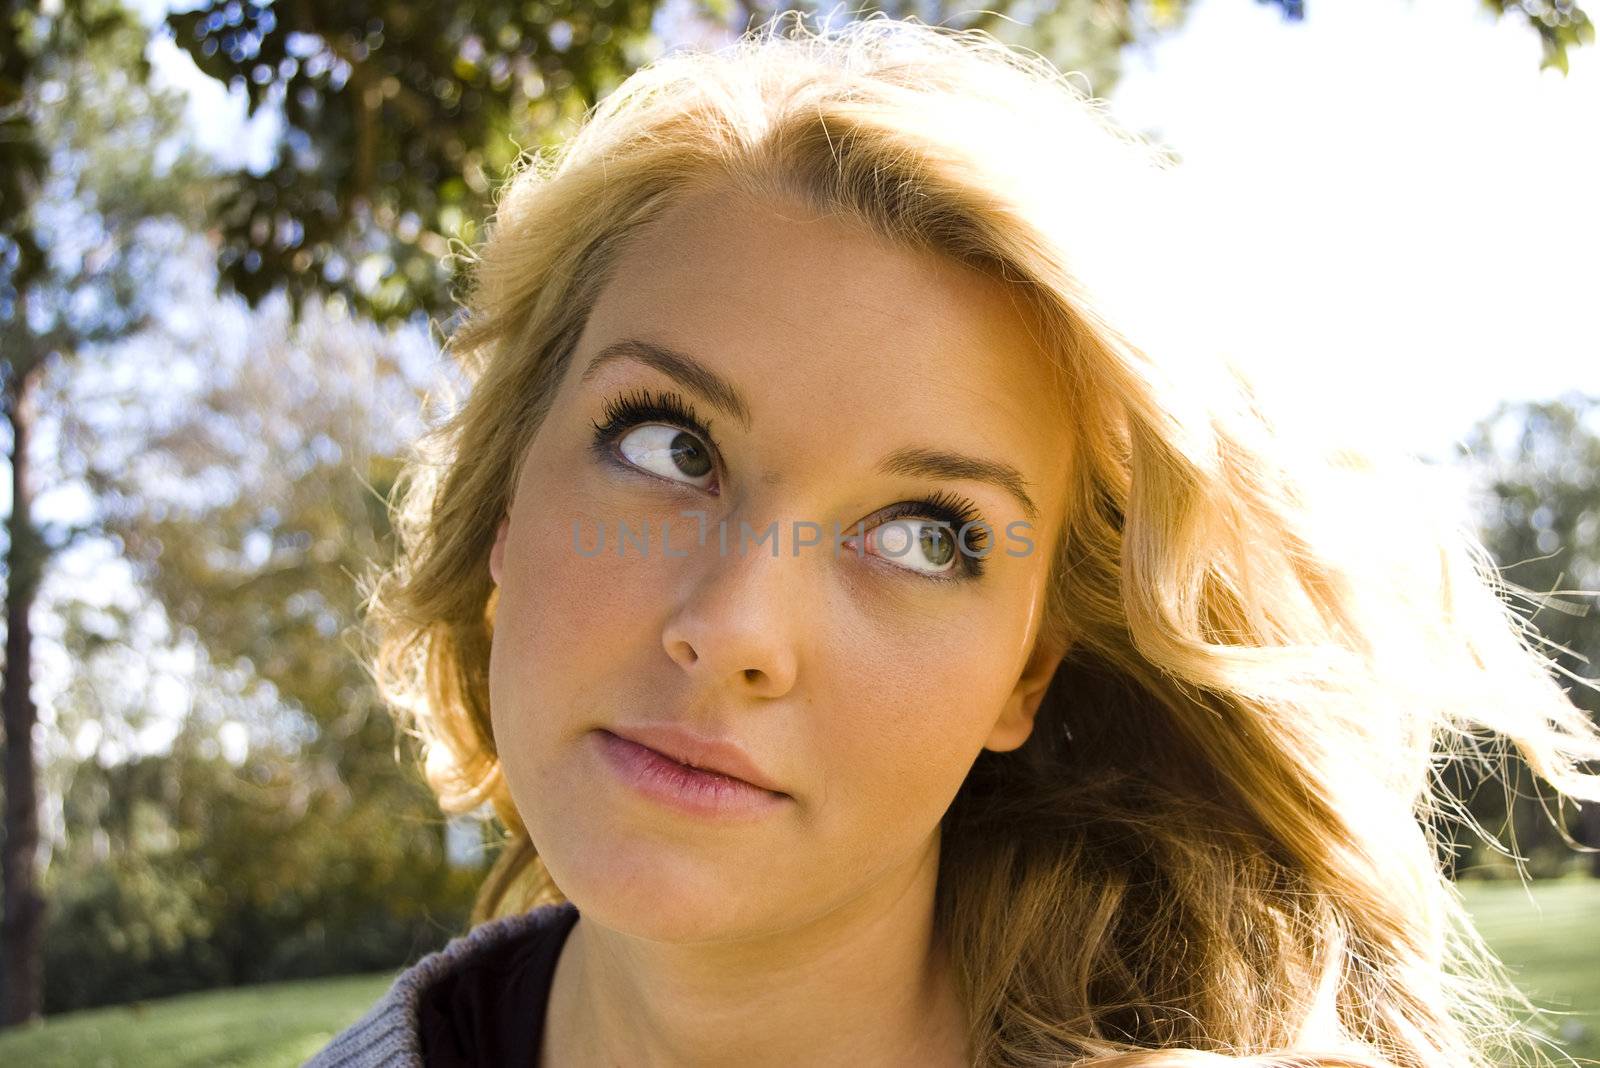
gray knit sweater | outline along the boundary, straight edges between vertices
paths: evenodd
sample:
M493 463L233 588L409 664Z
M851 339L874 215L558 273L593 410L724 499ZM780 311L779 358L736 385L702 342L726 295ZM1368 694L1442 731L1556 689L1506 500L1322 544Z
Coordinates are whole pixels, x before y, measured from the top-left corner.
M560 921L562 912L574 907L569 904L551 904L527 912L482 923L464 935L451 939L444 948L428 955L400 973L386 992L363 1016L305 1062L302 1068L375 1068L381 1066L400 1068L424 1068L417 1012L421 993L432 983L487 949L530 934L535 930Z

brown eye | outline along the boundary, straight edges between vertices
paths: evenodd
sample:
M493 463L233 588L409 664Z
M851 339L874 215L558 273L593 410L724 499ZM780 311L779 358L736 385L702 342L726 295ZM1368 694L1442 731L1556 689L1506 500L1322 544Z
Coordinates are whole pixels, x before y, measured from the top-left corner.
M617 447L622 456L638 467L664 478L704 486L695 480L709 478L713 468L710 451L697 436L680 428L662 424L646 424L630 430L619 439Z

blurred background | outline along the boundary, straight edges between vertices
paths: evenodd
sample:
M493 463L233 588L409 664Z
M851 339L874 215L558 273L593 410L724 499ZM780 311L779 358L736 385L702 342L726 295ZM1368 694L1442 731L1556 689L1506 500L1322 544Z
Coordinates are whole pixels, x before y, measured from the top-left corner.
M296 1065L364 1011L399 969L457 934L498 839L492 823L441 816L361 666L356 577L394 548L383 505L407 441L438 416L455 380L438 351L452 324L453 252L479 238L495 190L520 150L553 144L629 71L670 49L720 44L773 8L724 0L228 0L171 6L162 0L0 0L0 384L3 388L5 626L0 1062L14 1064ZM1127 126L1168 146L1239 240L1216 250L1252 312L1238 334L1291 387L1316 390L1326 416L1382 429L1451 479L1531 618L1577 677L1596 678L1600 613L1582 591L1600 589L1600 73L1591 21L1577 3L1557 0L989 0L988 6L904 2L860 8L989 30L1070 70ZM1447 861L1482 928L1571 1054L1600 1057L1600 860L1600 807L1556 802L1510 757L1494 779L1464 771L1454 782L1496 844L1463 833Z

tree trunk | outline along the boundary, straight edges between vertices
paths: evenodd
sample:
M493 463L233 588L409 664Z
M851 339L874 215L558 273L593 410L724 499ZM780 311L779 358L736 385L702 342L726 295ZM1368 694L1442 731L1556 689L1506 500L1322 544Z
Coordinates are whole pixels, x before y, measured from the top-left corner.
M28 446L34 414L34 389L40 368L36 364L7 383L4 410L13 432L12 463L12 508L8 523L6 615L7 619L6 660L0 694L4 731L4 839L0 862L3 872L3 920L0 924L0 987L3 991L0 1025L8 1026L34 1020L42 1015L42 951L45 903L38 889L37 861L39 837L37 780L32 731L38 715L31 696L31 633L28 616L39 584L44 546L32 524L28 461Z

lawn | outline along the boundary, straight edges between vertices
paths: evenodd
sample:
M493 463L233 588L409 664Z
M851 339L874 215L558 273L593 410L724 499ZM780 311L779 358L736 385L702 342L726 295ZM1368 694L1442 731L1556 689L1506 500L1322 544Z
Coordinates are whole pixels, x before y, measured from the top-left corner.
M1463 882L1464 896L1482 934L1507 965L1519 986L1538 1007L1564 1014L1548 1018L1565 1041L1564 1051L1578 1060L1600 1060L1600 880L1581 876L1531 883L1531 892L1515 881Z
M0 1065L33 1068L121 1068L125 1066L277 1068L300 1065L340 1030L357 1019L387 988L394 975L380 973L331 979L271 984L175 997L147 1003L141 1010L119 1007L81 1011L47 1019L43 1024L18 1032L0 1032Z
M342 1028L355 1020L388 988L391 972L326 980L276 984L166 999L135 1009L124 1007L84 1011L51 1018L38 1027L0 1034L0 1064L46 1068L121 1068L125 1066L276 1068L296 1067ZM1534 884L1532 901L1519 883L1466 883L1466 897L1482 931L1538 1006L1580 1014L1557 1019L1571 1038L1566 1050L1577 1059L1600 1058L1600 892L1600 879L1569 879Z

